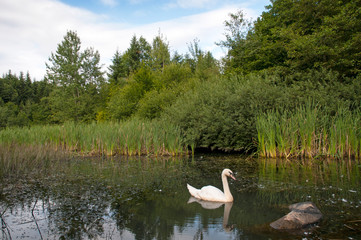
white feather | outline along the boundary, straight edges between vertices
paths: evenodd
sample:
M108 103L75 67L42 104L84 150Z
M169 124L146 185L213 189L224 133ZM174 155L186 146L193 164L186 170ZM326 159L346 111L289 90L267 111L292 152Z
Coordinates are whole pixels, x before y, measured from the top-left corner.
M213 186L208 185L201 188L202 189L197 189L188 184L187 183L187 187L191 195L192 196L196 198L204 201L225 202L233 202L233 197L231 193L230 192L227 179L227 176L234 178L232 174L234 174L228 169L224 169L221 176L224 190L224 192L223 192L219 189Z

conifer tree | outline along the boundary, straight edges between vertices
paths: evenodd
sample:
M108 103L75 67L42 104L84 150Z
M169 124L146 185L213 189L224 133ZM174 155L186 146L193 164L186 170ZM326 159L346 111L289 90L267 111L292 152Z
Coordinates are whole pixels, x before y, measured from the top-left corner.
M159 33L153 40L152 48L151 53L152 64L153 68L158 69L162 69L162 71L164 70L164 66L170 63L170 58L169 45L164 38L162 34Z

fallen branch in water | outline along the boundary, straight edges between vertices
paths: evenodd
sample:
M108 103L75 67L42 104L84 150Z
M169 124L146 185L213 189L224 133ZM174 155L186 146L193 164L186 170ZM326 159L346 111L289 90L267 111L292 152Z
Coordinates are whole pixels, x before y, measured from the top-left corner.
M357 230L345 224L344 225L345 227L351 230L356 231L357 231Z
M32 217L33 217L37 228L40 235L40 239L43 240L43 239L40 228L39 227L36 219L34 215L34 210L38 200L37 198L36 200L31 212L32 212Z
M11 234L9 228L9 227L5 221L3 217L4 213L7 211L8 207L7 206L3 212L2 212L0 216L2 229L3 234L8 235L10 240L12 239Z
M348 221L348 223L350 223L361 222L361 220L351 220L353 221Z

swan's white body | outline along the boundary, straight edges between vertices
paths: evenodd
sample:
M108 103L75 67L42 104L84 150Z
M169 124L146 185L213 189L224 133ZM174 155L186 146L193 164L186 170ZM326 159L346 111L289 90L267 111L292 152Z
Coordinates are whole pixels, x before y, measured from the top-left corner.
M234 176L232 171L228 169L224 169L222 172L221 176L223 185L223 188L224 192L223 192L219 189L213 186L208 185L201 188L202 189L197 189L188 184L187 183L187 187L191 195L196 198L204 201L223 202L233 202L233 197L230 191L227 179L227 175L228 176L235 180Z

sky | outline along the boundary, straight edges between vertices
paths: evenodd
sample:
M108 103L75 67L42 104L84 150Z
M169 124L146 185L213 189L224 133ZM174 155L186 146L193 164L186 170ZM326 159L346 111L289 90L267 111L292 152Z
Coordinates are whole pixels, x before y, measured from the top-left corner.
M270 0L133 0L0 0L0 75L6 74L9 70L17 75L21 72L29 73L32 79L42 80L46 72L46 64L51 54L56 52L58 44L60 44L69 30L76 31L81 41L82 50L91 47L99 51L104 72L106 71L116 51L124 53L130 45L130 41L134 34L138 37L142 36L151 44L154 37L161 33L169 44L171 53L177 51L184 55L188 50L188 44L198 38L201 49L212 52L214 57L219 58L225 55L225 50L214 44L224 39L224 21L229 20L229 14L242 10L247 18L255 20L265 11L265 6L270 4Z

